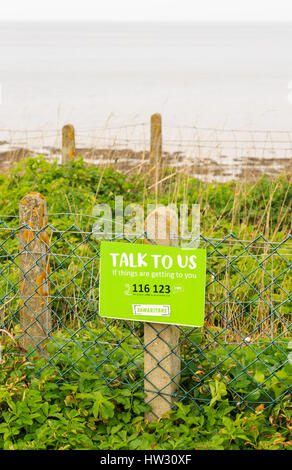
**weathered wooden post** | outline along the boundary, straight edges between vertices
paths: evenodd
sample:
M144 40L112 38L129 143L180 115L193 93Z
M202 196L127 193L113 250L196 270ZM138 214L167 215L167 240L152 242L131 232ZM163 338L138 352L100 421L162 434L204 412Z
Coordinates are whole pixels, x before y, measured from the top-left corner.
M157 193L159 187L158 182L160 181L162 173L161 169L162 161L162 135L161 114L157 113L152 115L151 116L151 124L150 147L150 161L151 189Z
M63 126L62 131L62 162L63 164L74 159L76 155L75 138L75 133L73 125L69 124Z
M43 230L47 223L47 214L46 199L39 193L33 192L23 197L20 203L19 211L20 219L20 226L28 226L22 228L20 232L20 293L22 306L20 310L20 321L23 328L23 335L21 338L21 346L26 350L29 346L40 351L44 350L45 342L51 329L51 314L48 304L50 300L49 263L48 247L49 243L47 231Z
M145 415L146 420L151 421L170 411L174 400L172 396L176 389L180 380L180 375L181 363L179 353L179 343L180 331L178 327L166 324L152 323L144 323L144 388L146 395L146 402L150 404L152 410ZM175 211L167 207L158 207L147 216L146 223L146 230L147 236L153 240L159 245L170 246L175 244L175 238L178 234L178 218Z

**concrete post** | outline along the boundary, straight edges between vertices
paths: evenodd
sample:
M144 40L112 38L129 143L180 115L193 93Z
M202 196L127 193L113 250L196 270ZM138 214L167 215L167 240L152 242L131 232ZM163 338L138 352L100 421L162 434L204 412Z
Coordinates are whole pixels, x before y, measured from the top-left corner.
M160 417L165 413L171 410L174 399L171 395L174 393L177 388L180 378L181 361L179 354L179 342L180 332L178 327L170 325L154 323L144 323L144 343L145 347L144 354L144 388L146 395L146 402L150 404L152 411L146 413L145 418L148 422ZM146 230L148 237L159 245L170 246L176 243L174 238L173 240L173 235L177 236L178 221L177 214L172 209L165 207L158 207L147 216L146 223Z
M161 170L162 162L162 134L161 115L158 113L151 115L151 131L150 154L150 166L151 184L152 188L151 189L157 192L159 188L158 182L160 181L162 174L162 168Z
M75 133L73 125L69 124L63 126L62 131L62 162L63 164L74 159L76 155L75 138Z
M51 314L48 305L50 298L49 267L49 261L48 248L49 242L46 230L42 230L47 224L47 211L45 197L36 192L25 195L19 204L20 226L28 225L20 230L20 293L22 306L20 310L20 320L23 330L23 335L21 339L21 346L26 350L29 346L40 351L44 349L46 339L51 329Z

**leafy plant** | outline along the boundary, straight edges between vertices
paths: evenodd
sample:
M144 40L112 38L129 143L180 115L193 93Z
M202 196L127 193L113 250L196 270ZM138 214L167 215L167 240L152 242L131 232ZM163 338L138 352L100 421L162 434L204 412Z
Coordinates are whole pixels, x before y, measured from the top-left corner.
M135 449L155 450L190 449L292 449L291 430L291 421L292 409L288 399L272 409L265 409L264 405L260 405L253 411L243 411L231 405L226 398L226 388L219 379L210 382L213 395L213 403L199 411L194 404L177 403L176 409L160 420L147 423L144 419L144 414L149 408L144 402L144 393L121 387L109 389L104 382L84 371L78 383L56 383L57 377L53 370L46 370L36 379L32 373L31 364L17 356L6 355L3 359L0 375L0 449L12 450L43 449L51 450L78 449L130 450Z

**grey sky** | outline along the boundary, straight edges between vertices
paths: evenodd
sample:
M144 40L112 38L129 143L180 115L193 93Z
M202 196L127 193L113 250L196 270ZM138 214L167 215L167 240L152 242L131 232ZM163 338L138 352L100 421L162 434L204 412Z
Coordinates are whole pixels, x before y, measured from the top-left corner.
M0 9L0 20L100 20L151 21L155 20L164 21L187 21L234 21L238 20L253 21L283 21L292 20L292 0L105 0L10 0L1 2Z

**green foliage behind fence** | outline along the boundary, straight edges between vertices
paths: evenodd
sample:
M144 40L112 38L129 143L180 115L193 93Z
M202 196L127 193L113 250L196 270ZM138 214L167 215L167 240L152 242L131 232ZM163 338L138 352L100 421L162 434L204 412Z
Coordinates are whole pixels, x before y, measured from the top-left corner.
M16 342L13 346L5 333L1 338L2 353L26 355L37 375L46 370L56 370L56 381L78 382L85 369L88 379L105 381L109 388L127 388L133 391L143 390L144 377L143 366L144 354L143 327L139 322L111 321L100 318L98 314L99 279L99 243L92 235L93 216L85 216L96 202L108 202L114 206L113 191L127 195L127 203L145 199L143 180L129 180L110 169L105 171L85 167L81 160L64 167L32 159L15 168L9 177L0 176L0 184L2 191L0 205L3 215L0 219L0 281L1 301L0 308L1 328L12 335ZM264 235L254 235L246 239L242 238L242 225L257 227L260 204L267 203L262 209L267 212L270 199L260 193L265 186L265 181L259 183L259 188L252 188L260 202L258 206L246 198L248 207L244 207L229 220L228 216L212 233L210 219L216 226L217 211L228 210L233 187L228 184L225 191L213 191L211 184L207 192L197 190L197 195L209 208L200 242L207 250L206 322L204 329L180 327L180 355L182 363L181 382L175 394L175 401L192 402L199 407L225 396L235 405L253 406L262 403L273 404L290 393L292 381L291 290L291 256L292 238L287 232L289 220L286 216L290 187L286 181L279 180L283 198L274 200L283 217L271 216L267 227L267 220L263 221ZM24 333L20 320L22 305L19 284L19 243L18 206L20 198L33 190L41 192L47 197L49 221L46 227L49 237L50 272L49 276L51 291L49 299L44 299L52 314L53 323L43 357L39 355L40 344L25 352L20 350L19 343ZM186 191L196 191L197 182L192 181ZM120 240L140 244L143 238ZM177 192L177 201L182 201L183 188ZM166 191L160 202L170 202ZM265 235L276 232L272 241ZM29 251L29 244L24 248Z

